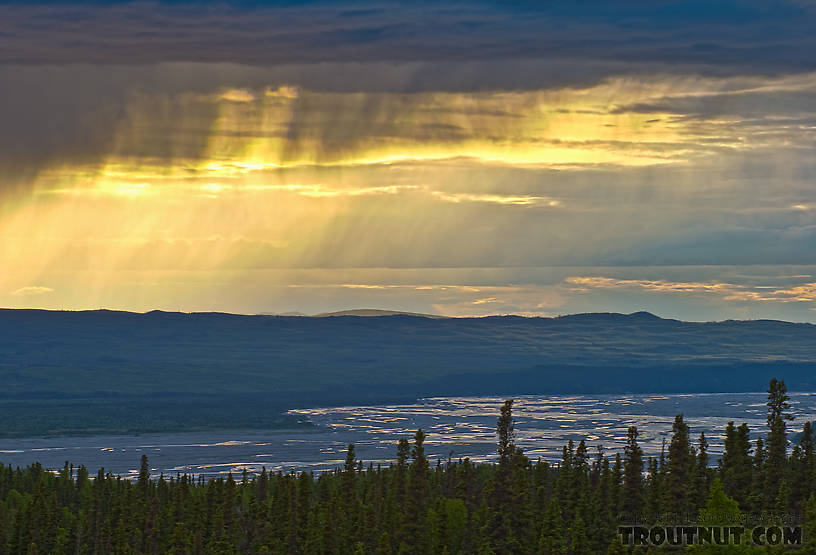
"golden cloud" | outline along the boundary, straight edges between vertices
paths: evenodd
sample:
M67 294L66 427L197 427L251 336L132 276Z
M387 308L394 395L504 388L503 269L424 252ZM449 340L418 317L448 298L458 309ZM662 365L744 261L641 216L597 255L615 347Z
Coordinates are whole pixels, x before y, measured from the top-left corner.
M11 292L11 295L15 297L22 297L37 296L45 294L54 292L54 289L48 287L40 286L26 286L17 289Z
M726 301L777 302L781 303L802 302L816 302L816 283L806 283L785 287L743 285L725 282L691 282L660 280L621 279L597 276L576 277L567 277L564 282L570 285L572 290L582 292L594 289L617 289L621 288L636 289L652 292L664 293L719 294Z

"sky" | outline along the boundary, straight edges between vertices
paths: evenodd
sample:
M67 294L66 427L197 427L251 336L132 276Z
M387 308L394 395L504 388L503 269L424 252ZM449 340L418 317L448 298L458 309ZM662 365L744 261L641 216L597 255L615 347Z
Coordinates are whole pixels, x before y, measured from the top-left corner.
M0 304L9 308L164 310L310 314L356 308L377 308L458 316L501 314L549 316L582 312L649 312L684 320L773 319L816 322L816 2L810 0L742 1L584 1L576 2L131 2L37 2L0 4Z

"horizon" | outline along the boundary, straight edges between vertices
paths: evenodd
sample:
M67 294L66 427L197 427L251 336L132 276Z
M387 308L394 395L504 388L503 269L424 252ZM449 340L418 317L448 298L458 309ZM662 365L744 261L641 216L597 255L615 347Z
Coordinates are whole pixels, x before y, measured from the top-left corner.
M639 310L627 313L621 312L581 312L550 315L501 313L476 315L445 316L440 314L407 312L398 310L373 308L354 308L322 313L307 314L298 312L276 313L265 312L257 313L228 312L222 311L192 311L157 309L143 311L109 308L66 309L56 308L24 308L0 307L0 311L23 311L85 313L104 312L123 313L137 315L147 315L155 313L189 315L216 315L261 317L300 318L331 318L350 317L354 318L409 317L432 319L461 319L513 318L534 319L557 319L581 316L615 316L636 317L643 316L668 321L674 321L682 323L708 323L713 324L733 322L775 322L787 324L800 324L816 326L815 322L764 318L741 319L729 318L718 320L688 320L664 316L645 310ZM360 312L373 312L373 314L360 314Z

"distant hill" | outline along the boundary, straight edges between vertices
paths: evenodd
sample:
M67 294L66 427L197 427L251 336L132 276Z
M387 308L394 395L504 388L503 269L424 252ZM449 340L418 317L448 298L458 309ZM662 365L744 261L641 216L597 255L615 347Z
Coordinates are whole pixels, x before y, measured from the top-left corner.
M315 317L355 316L366 317L389 316L411 316L427 318L444 318L444 316L428 314L378 309L352 309L348 310L317 314Z
M289 312L280 313L264 312L258 313L258 315L275 316L295 316L304 317L309 315L302 312L296 311L291 311Z
M362 317L389 316L401 315L404 316L412 316L430 318L444 318L444 316L438 315L398 311L379 309L351 309L346 310L309 315L303 312L295 311L281 313L263 312L257 315L272 316L288 316L313 317L357 316Z
M772 375L784 379L791 390L816 390L816 326L767 320L694 323L663 319L651 314L584 314L550 318L503 316L476 318L439 318L395 313L358 317L369 310L315 317L153 312L143 314L111 311L68 312L33 310L0 310L0 435L29 433L33 430L82 433L90 429L137 430L208 427L261 427L291 424L280 420L280 412L289 408L408 400L423 396L494 394L763 391Z

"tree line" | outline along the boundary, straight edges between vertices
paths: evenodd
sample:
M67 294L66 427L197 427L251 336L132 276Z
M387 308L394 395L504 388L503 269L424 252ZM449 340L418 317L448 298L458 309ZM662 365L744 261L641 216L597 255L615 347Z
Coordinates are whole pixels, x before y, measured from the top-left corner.
M349 444L344 467L317 475L307 472L246 474L208 480L185 475L151 477L147 458L143 456L138 479L131 481L100 470L92 480L86 468L67 464L58 472L49 472L37 463L22 469L0 466L0 552L12 554L75 554L98 553L135 554L259 553L290 554L572 554L646 552L645 548L623 545L617 527L626 519L719 510L745 514L803 514L805 523L805 553L816 553L816 469L812 423L806 422L791 449L788 440L789 400L784 382L772 379L768 391L766 432L753 439L747 424L727 423L723 456L713 465L704 433L693 439L682 414L674 419L671 438L658 457L644 458L636 427L629 427L623 452L608 456L600 446L591 453L585 441L564 445L559 463L529 459L516 444L511 400L504 402L497 423L497 461L478 465L467 459L430 461L425 453L425 434L419 429L410 442L402 438L396 447L396 460L389 466L362 464ZM759 548L730 548L742 552L766 552Z

